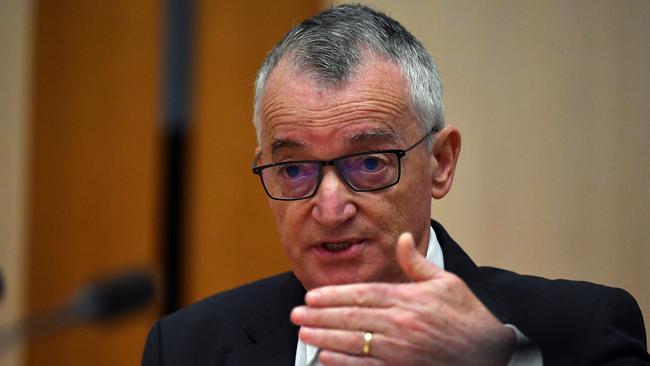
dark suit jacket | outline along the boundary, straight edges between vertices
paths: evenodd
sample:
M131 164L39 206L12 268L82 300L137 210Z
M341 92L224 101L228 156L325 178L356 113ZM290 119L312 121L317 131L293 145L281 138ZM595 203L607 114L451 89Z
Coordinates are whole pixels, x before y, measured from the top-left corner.
M553 280L521 275L495 268L477 267L437 222L432 222L433 227L443 251L446 269L462 278L477 296L502 322L515 325L541 350L545 365L650 365L641 313L634 299L624 290L584 282ZM292 273L288 272L212 296L178 312L165 317L155 323L148 337L142 362L142 366L209 365L294 365L298 330L289 320L290 311L296 306L304 303L305 290Z

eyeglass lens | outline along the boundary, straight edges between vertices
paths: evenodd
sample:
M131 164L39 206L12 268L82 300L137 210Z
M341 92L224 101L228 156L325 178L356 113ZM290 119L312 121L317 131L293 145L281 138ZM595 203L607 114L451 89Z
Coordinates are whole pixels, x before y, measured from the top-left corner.
M275 166L262 170L262 177L265 187L270 195L276 198L298 198L311 195L314 191L318 182L318 177L320 173L320 167L318 163L289 163Z
M347 158L341 159L338 163L339 170L345 179L351 187L357 190L373 190L393 183L398 174L398 159L396 154L392 153L377 153L373 154L368 154L352 156Z
M394 184L399 175L399 157L394 153L369 153L350 156L337 159L333 162L341 176L352 189L360 191L376 190ZM262 174L263 183L269 194L275 198L282 198L293 199L307 197L313 194L317 188L322 172L322 163L316 162L290 162L263 169Z

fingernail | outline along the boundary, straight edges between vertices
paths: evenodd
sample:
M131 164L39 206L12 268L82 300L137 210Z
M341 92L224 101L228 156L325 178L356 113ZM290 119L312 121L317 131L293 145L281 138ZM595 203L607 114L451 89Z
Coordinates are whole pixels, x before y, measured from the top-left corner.
M321 294L319 291L315 290L308 292L306 295L305 301L309 304L319 300L320 296L321 298Z
M299 335L301 339L306 338L308 338L312 336L313 332L311 328L306 327L302 326L299 331Z
M305 308L304 306L301 306L294 308L291 313L291 319L292 319L296 322L302 322L305 316Z

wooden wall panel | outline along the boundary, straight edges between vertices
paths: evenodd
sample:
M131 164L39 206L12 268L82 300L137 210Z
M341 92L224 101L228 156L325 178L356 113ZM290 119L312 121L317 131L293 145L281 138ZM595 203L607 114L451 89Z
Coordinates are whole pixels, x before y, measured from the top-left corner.
M31 77L30 59L31 54L32 4L24 0L2 0L0 4L0 49L4 50L0 63L0 176L2 180L0 187L0 277L4 278L4 293L0 289L0 325L8 324L22 318L24 311L24 294L25 220L27 147L29 88ZM0 351L0 363L4 366L23 366L23 347L17 346L7 352Z
M265 55L291 26L316 13L320 5L318 1L301 0L264 2L260 1L244 2L203 0L198 2L196 35L195 108L190 152L191 169L188 195L187 254L185 263L186 273L184 303L193 302L212 293L286 269L288 265L275 233L275 227L259 180L249 172L256 144L252 118L252 89L256 71Z
M30 313L62 303L81 284L102 273L113 273L131 265L153 265L157 260L157 241L159 173L159 96L161 9L158 1L37 1L34 40L34 74L32 108L32 123L28 231L28 299ZM131 365L138 364L147 331L155 316L153 309L110 325L77 329L33 345L28 351L28 365Z

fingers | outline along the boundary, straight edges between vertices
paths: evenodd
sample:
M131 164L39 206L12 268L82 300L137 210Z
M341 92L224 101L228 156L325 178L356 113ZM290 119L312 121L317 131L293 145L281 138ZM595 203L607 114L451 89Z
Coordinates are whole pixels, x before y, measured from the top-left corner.
M389 332L393 331L392 325L391 327L389 310L352 307L320 308L310 308L305 306L295 307L291 314L291 319L293 323L302 326L336 329L359 330L374 332Z
M384 366L388 364L379 359L371 357L356 356L343 353L335 352L326 350L322 350L320 354L319 359L323 365L328 366Z
M385 356L377 352L388 348L382 346L383 336L374 333L369 354L363 356L364 338L364 333L357 331L346 331L342 330L301 327L299 335L300 339L304 342L312 345L320 349L320 362L326 365L383 365L384 363L380 360Z
M325 349L355 355L361 355L364 345L363 334L365 333L358 331L350 331L334 329L326 329L306 327L302 326L298 335L302 341L308 344L313 345L321 349Z
M400 266L406 275L408 279L417 282L429 280L435 277L442 272L442 270L426 259L422 254L417 251L412 234L408 233L402 233L398 239L396 249L397 259Z
M433 319L429 316L417 316L434 304L438 304L446 298L445 293L440 293L438 283L447 283L443 280L445 272L430 262L416 249L413 237L410 233L403 233L398 239L396 246L397 261L406 276L413 283L364 283L321 287L308 292L305 298L306 305L295 308L291 314L291 321L301 327L300 340L321 349L319 360L326 366L339 365L380 365L401 363L406 359L414 357L413 352L414 347L421 348L423 344L429 345L428 337L424 342L418 337L428 333L430 325L423 323L424 319ZM374 333L370 354L366 356L361 355L364 344L363 335L365 331Z
M305 298L306 304L313 307L327 307L348 306L371 307L388 307L394 304L392 293L394 286L390 284L370 283L363 283L359 284L354 284L322 287L308 292Z

